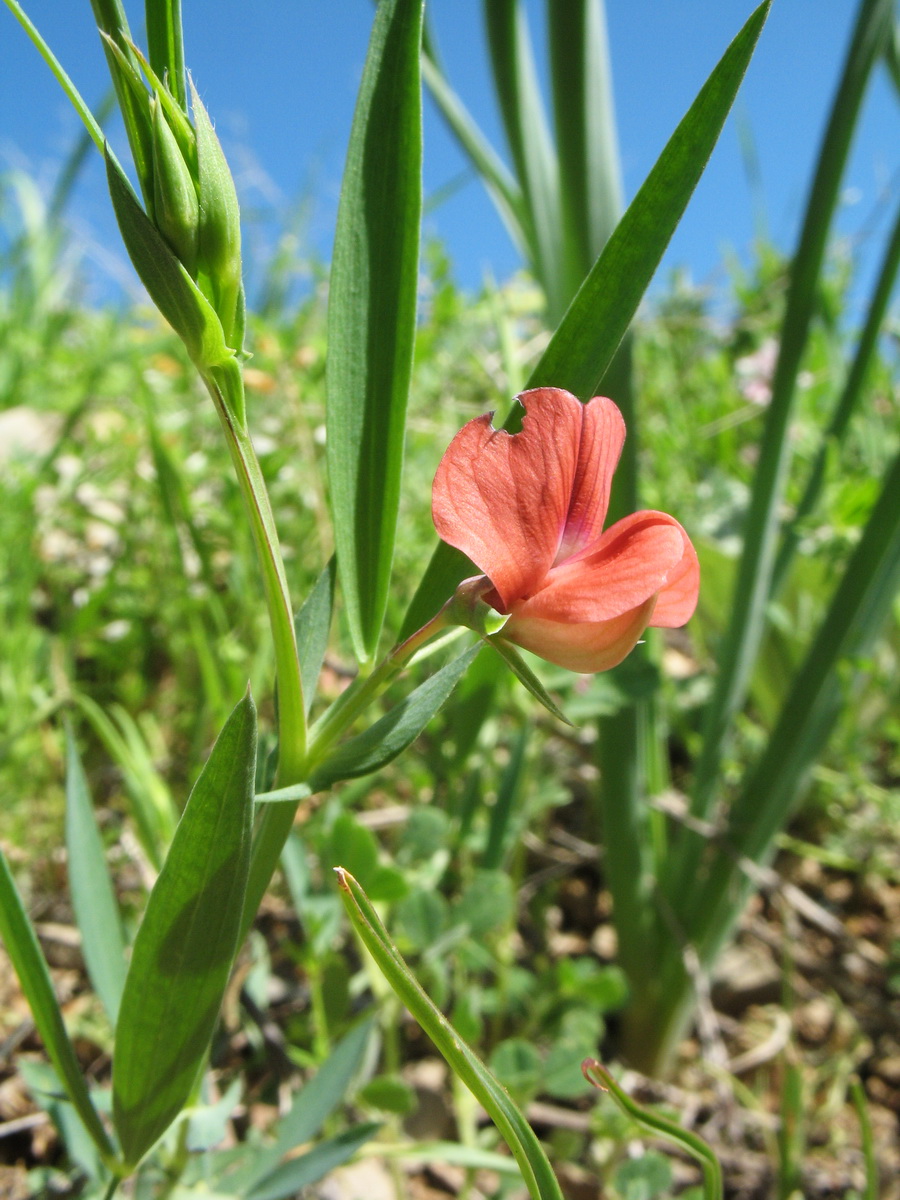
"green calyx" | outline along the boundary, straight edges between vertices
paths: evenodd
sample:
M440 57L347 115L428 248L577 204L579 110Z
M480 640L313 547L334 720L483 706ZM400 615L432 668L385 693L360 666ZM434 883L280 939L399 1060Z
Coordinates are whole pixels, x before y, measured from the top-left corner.
M446 620L446 624L462 626L471 629L485 639L501 631L509 618L509 614L500 613L482 597L492 589L494 585L484 575L467 579L461 582L443 610Z
M153 158L154 214L157 227L192 277L196 279L199 238L199 203L194 180L160 104L154 97L150 101Z

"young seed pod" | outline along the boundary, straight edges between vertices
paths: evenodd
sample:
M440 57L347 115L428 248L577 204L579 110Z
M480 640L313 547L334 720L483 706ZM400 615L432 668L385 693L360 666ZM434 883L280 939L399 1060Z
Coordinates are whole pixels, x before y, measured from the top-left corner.
M153 160L154 214L157 227L191 276L196 277L198 261L200 210L196 187L175 138L158 101L150 98Z

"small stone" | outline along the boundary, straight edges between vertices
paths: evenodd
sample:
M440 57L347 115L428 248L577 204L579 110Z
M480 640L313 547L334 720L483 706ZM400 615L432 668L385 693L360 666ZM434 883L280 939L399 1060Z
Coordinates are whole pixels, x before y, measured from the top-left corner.
M833 1028L834 1020L834 1014L831 1005L826 997L816 997L799 1007L796 1011L794 1017L794 1023L798 1033L806 1041L814 1045L818 1045L824 1042Z

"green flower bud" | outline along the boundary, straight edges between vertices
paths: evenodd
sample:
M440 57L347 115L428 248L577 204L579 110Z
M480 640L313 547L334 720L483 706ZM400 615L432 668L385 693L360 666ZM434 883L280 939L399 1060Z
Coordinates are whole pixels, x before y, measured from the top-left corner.
M200 211L196 188L175 136L169 126L159 101L152 97L150 101L153 162L154 214L157 227L191 276L196 277L198 259Z
M209 298L221 321L229 344L239 351L241 347L234 343L240 339L241 273L241 239L238 201L231 172L211 122L194 86L190 80L193 114L197 145L198 198L200 207L198 261L199 270L208 278L212 293Z

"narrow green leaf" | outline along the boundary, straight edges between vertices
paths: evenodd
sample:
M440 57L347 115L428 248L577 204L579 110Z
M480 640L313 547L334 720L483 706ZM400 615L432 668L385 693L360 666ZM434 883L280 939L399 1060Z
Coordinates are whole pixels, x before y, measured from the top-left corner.
M900 453L886 474L881 493L830 603L828 612L794 680L778 721L755 768L746 776L741 792L729 811L727 841L743 858L761 862L768 854L775 836L785 823L807 772L823 750L838 714L851 697L855 665L866 658L897 597L900 579ZM738 917L740 906L732 877L741 870L732 856L719 855L704 886L695 893L690 933L712 926L716 937Z
M526 725L520 731L513 744L509 760L501 775L495 802L490 808L488 838L481 860L481 868L488 870L498 870L502 867L505 853L510 843L510 825L514 807L525 774L526 754L527 745L532 735L531 729Z
M900 262L900 207L893 228L866 315L855 354L843 388L809 474L806 486L794 513L790 526L786 531L773 570L771 590L773 595L777 592L792 562L800 541L800 529L803 523L816 508L825 481L827 461L844 436L864 391L864 386L894 287Z
M353 642L360 660L368 660L375 653L386 607L400 493L406 412L415 330L421 190L421 104L420 59L422 0L382 0L377 9L351 133L336 227L328 308L327 410L327 460L337 559Z
M703 748L697 765L691 810L697 816L706 816L713 802L719 766L733 716L741 706L763 634L772 577L784 487L790 462L791 440L788 434L797 377L815 307L828 233L867 83L891 28L894 0L862 0L821 148L792 269L772 389L745 530L745 540L737 576L728 629L717 654L718 668L716 685L705 715ZM685 836L693 846L693 854L683 856L683 879L691 879L701 847L696 837Z
M333 1170L347 1161L367 1142L371 1140L382 1126L378 1123L370 1122L354 1126L340 1134L321 1142L308 1152L283 1164L247 1194L246 1200L286 1200L297 1195L301 1189L317 1181Z
M348 1086L361 1065L373 1026L372 1020L365 1020L352 1029L338 1044L313 1077L296 1095L289 1110L278 1122L274 1145L258 1152L253 1161L252 1172L242 1183L242 1190L253 1192L265 1187L280 1168L281 1160L295 1148L313 1140L320 1132L326 1120L338 1107L345 1096Z
M621 219L529 378L528 387L547 386L564 387L585 400L593 395L623 337L709 159L753 52L771 3L766 0L753 13L712 72Z
M429 36L426 24L423 42L422 77L453 135L481 177L490 196L513 241L523 256L528 257L530 253L526 230L527 218L521 190L480 130L446 79Z
M23 905L4 854L0 849L0 934L29 1006L48 1055L79 1117L107 1162L112 1160L114 1151L92 1102L74 1050L67 1034L48 969L33 928Z
M755 11L709 77L613 233L529 378L527 387L559 386L586 400L595 395L709 158L749 61L768 12L770 0L766 0ZM464 555L442 543L436 549L403 623L403 632L416 630L433 616L463 577L475 572Z
M145 8L149 61L156 75L167 83L170 93L178 102L182 109L186 111L185 69L181 12L181 0L146 0Z
M211 1039L235 951L248 872L256 741L256 712L249 693L230 715L189 798L136 938L121 1005L114 1052L113 1084L114 1120L126 1158L134 1166L165 1130L188 1099Z
M367 897L355 879L338 866L336 870L346 910L358 935L397 995L432 1041L454 1072L486 1110L515 1158L533 1200L562 1200L559 1185L537 1137L509 1096L427 996L390 940L388 934Z
M312 794L312 790L308 784L303 783L256 794L254 798L256 803L275 803L296 802L306 798Z
M116 1022L126 973L125 946L117 904L87 783L71 729L67 728L66 819L65 823L70 892L77 925L81 933L83 953L89 976L113 1026Z
M80 1168L88 1178L99 1183L106 1175L102 1159L93 1140L88 1134L74 1107L65 1098L65 1092L54 1069L49 1063L21 1057L16 1061L16 1069L37 1103L48 1113L57 1129L70 1162Z
M108 151L106 156L108 185L120 232L131 260L143 284L163 316L183 340L192 359L201 371L227 364L234 356L225 342L221 323L212 308L139 204L127 179Z
M332 558L322 572L295 619L295 627L305 709L308 714L318 683L319 676L327 647L334 601L336 569L336 559Z
M566 233L568 293L571 298L587 275L619 220L623 203L612 86L612 78L604 10L601 0L549 0L547 11L555 132L560 178L561 207Z
M559 320L571 297L566 280L565 242L561 215L558 167L548 128L524 10L519 0L485 0L483 8L487 31L496 91L506 132L527 212L532 268L545 293L551 324Z
M460 678L482 648L476 644L441 669L363 733L339 745L332 755L314 769L308 783L314 792L323 790L339 780L357 777L372 773L391 761L416 739L444 703Z
M46 42L17 0L4 0L8 8L19 23L46 63L83 123L87 132L99 150L103 151L105 141L102 129L79 92Z
M572 725L555 703L538 678L514 646L498 634L487 639L488 643L500 656L516 677L535 699L553 715L567 725Z

